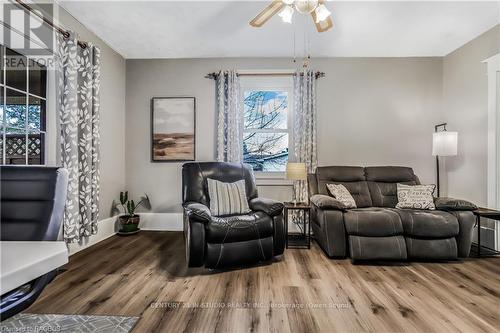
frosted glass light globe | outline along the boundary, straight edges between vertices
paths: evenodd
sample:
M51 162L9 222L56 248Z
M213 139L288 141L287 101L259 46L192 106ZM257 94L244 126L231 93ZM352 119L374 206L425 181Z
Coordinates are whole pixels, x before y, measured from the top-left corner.
M294 1L294 5L297 11L303 14L312 13L310 12L314 11L318 4L318 0L297 0L299 1Z
M283 22L288 23L292 23L292 19L294 12L293 8L292 7L287 5L278 15L282 18Z

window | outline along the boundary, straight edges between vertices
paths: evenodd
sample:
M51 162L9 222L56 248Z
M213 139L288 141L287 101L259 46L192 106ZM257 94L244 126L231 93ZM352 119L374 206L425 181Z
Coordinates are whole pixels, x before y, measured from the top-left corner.
M0 72L0 152L1 164L44 164L45 159L44 154L46 123L45 119L46 111L46 98L47 70L45 66L39 64L35 60L20 54L4 46L0 45L1 66Z
M292 130L291 111L293 98L292 81L291 77L242 77L241 82L242 89L243 133L243 161L253 166L254 171L273 172L284 172L290 152L292 137Z

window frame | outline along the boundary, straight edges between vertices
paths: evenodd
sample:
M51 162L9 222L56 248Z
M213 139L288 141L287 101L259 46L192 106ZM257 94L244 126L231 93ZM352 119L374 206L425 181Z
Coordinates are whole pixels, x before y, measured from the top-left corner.
M11 90L24 95L25 100L25 118L24 127L13 126L11 127L24 132L24 142L25 146L24 157L24 164L16 164L19 165L38 165L47 166L46 146L47 126L47 99L49 75L49 71L47 67L45 69L45 84L41 87L45 89L46 97L39 96L30 92L30 71L32 62L38 63L35 57L31 57L20 53L12 49L5 45L0 44L0 48L3 49L1 61L2 63L0 75L4 78L0 86L3 92L3 101L2 108L3 112L0 126L2 133L2 156L0 156L0 165L12 165L6 164L7 158L7 124L6 120L7 116L6 112L7 100L7 90ZM6 68L7 48L25 57L27 65L25 72L26 76L26 90L20 89L7 85L7 72ZM43 107L40 107L40 128L37 130L29 128L29 115L30 97L36 98L43 102ZM30 135L40 135L40 164L29 164L29 139Z
M266 73L260 73L252 77L251 73L239 71L238 73L251 74L247 76L240 76L240 96L241 104L240 108L241 130L240 141L242 145L245 133L284 133L288 134L288 161L292 160L294 155L294 116L294 100L293 77L291 73L285 72L281 75L265 75ZM246 129L244 123L244 96L245 92L250 90L259 91L282 91L286 92L288 97L287 114L287 129ZM254 171L256 178L263 179L284 179L285 175L285 171Z

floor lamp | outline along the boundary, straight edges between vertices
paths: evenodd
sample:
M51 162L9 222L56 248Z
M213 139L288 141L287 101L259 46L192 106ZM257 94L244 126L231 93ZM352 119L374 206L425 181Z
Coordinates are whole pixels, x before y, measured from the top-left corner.
M440 195L440 185L439 162L439 156L457 156L458 136L458 132L447 131L446 127L448 123L443 123L435 126L435 131L433 134L433 138L432 155L436 157L436 173L437 197L441 196Z

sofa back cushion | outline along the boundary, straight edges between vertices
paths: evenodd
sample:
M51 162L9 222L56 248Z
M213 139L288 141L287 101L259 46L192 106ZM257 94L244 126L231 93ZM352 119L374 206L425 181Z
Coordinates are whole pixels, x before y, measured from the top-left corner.
M408 185L419 185L419 180L415 175L412 168L407 167L389 166L382 166L380 167L366 167L365 170L367 182L370 193L373 206L378 207L390 207L394 208L398 202L397 193L397 183Z
M329 195L330 194L327 188L327 184L340 184L344 185L353 197L356 203L356 206L360 208L373 206L367 183L365 179L365 172L363 167L343 166L330 166L328 167L319 167L316 169L317 187L318 194Z

